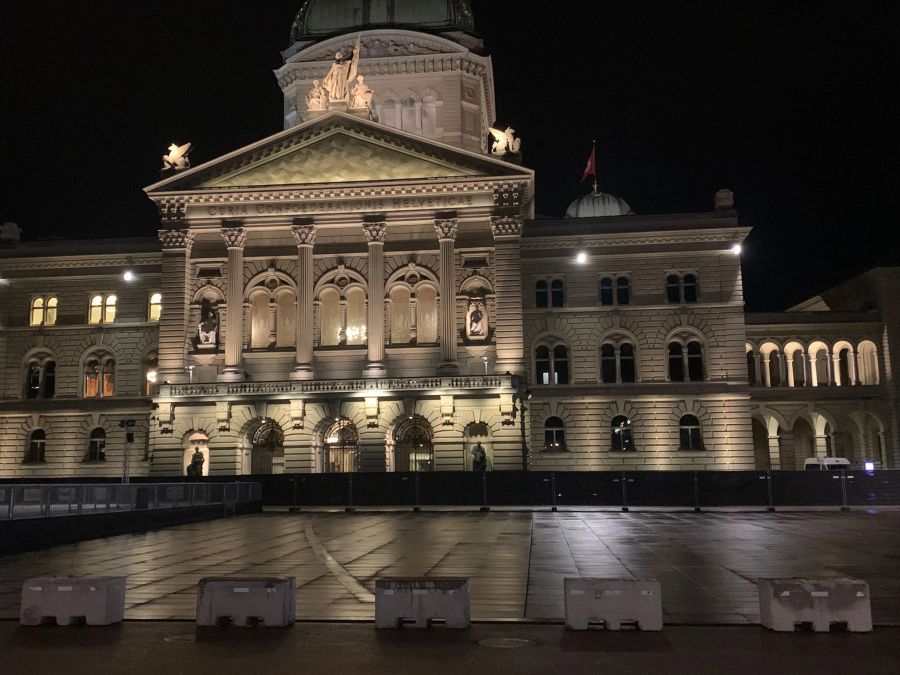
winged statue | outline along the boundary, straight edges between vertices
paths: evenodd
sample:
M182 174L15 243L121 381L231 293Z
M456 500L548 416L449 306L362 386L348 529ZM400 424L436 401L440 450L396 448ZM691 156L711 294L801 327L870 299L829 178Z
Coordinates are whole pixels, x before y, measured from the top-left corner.
M175 169L178 170L185 169L190 167L190 162L188 157L191 147L191 142L180 146L173 142L168 148L169 153L163 156L163 170Z
M491 153L497 155L516 154L520 152L521 144L521 139L514 136L515 132L514 128L508 127L503 132L493 127L488 129L495 140L491 148Z

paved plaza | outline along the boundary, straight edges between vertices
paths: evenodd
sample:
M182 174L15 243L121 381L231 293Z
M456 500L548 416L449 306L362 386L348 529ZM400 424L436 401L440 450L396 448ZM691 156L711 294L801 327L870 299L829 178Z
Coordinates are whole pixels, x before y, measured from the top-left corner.
M0 557L0 618L17 618L22 579L44 575L128 575L126 618L143 620L194 619L196 581L208 575L296 576L298 618L310 620L371 620L374 615L374 582L382 576L463 576L471 578L473 620L559 620L563 617L562 580L566 576L653 577L662 583L665 620L667 624L747 624L759 621L754 579L758 577L826 576L863 578L870 583L876 624L900 624L900 511L867 512L719 513L654 512L628 513L588 511L542 512L496 510L436 512L387 511L350 514L339 512L266 513L176 527L144 534L120 536L14 556Z

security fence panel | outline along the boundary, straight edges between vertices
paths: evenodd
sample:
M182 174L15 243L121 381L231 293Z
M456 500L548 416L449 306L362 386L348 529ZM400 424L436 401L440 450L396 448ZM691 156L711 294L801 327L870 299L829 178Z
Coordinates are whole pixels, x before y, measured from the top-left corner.
M852 506L900 505L900 471L895 470L865 471L846 471L846 484L848 504Z
M696 505L696 488L694 478L694 472L686 471L628 471L622 472L626 485L625 500L628 507L653 506L663 506L688 507Z
M552 504L553 472L512 472L494 471L485 473L487 504L500 506L509 505L538 506Z
M772 471L773 504L776 508L780 506L840 506L842 502L841 476L839 471Z
M767 471L697 471L699 495L701 506L753 506L764 507L768 505L768 485L769 477Z
M558 506L622 506L621 472L579 472L561 471L555 472L556 492L556 500Z
M353 474L352 478L353 506L366 506L415 505L416 473L379 473L367 472Z
M420 472L419 476L420 504L425 505L444 505L477 506L483 504L483 485L481 473L469 472Z
M323 474L295 475L294 487L296 498L291 497L294 504L304 506L340 506L345 507L350 504L350 493L349 489L351 473L331 473ZM264 485L263 490L264 505L266 497Z

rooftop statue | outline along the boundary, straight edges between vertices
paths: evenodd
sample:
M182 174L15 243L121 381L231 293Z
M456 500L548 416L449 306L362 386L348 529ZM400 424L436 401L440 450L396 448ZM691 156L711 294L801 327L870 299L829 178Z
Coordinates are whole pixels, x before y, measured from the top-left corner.
M323 81L322 85L327 92L331 102L348 102L350 82L356 79L358 67L360 48L360 40L358 36L356 44L349 57L342 52L335 53L335 61Z
M327 109L328 96L328 92L322 85L319 80L313 80L313 85L306 97L307 109L310 111L322 111Z
M521 144L521 138L514 138L515 130L508 126L504 132L494 128L488 129L495 140L491 148L492 154L502 156L508 154L516 154L520 152Z
M168 170L172 169L179 170L190 168L190 162L188 157L191 147L191 143L187 143L183 145L179 146L173 142L168 148L169 153L163 156L163 170Z
M370 108L372 99L374 92L364 81L364 75L357 75L356 80L350 92L350 109L361 110Z

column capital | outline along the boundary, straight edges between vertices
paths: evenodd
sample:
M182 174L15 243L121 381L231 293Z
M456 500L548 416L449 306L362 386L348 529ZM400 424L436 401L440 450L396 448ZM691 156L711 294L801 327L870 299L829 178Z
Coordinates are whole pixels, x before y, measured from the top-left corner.
M435 231L438 237L439 241L455 241L457 234L459 222L457 218L449 218L445 219L434 219L434 225Z
M245 228L241 227L221 227L220 233L228 249L234 248L243 249L246 243L247 234Z
M386 237L386 222L367 222L362 225L362 228L369 244L378 243L383 244Z
M495 239L502 238L507 238L520 237L523 230L523 221L521 216L492 216L490 219L491 230Z
M316 239L316 226L309 224L295 224L290 228L298 247L308 246L310 247L314 246Z
M183 250L187 253L190 253L194 238L194 232L188 229L161 229L157 231L162 250Z

